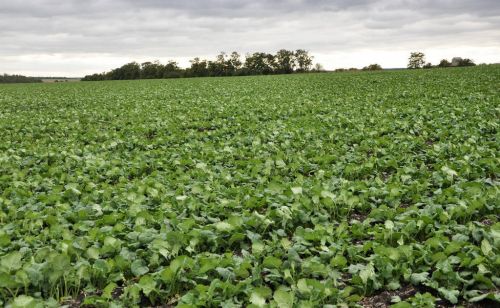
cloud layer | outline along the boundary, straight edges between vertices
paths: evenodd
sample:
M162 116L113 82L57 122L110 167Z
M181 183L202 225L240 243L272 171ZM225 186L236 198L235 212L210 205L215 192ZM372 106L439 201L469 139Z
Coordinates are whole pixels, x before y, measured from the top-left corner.
M84 1L24 0L26 1L0 1L0 72L17 72L32 75L57 75L78 76L110 69L129 61L161 60L174 59L185 65L193 56L213 57L221 50L242 52L265 51L272 52L282 48L292 49L305 48L311 51L317 60L329 68L353 66L359 67L376 61L386 67L404 67L410 51L421 50L427 53L428 59L435 62L444 57L463 56L472 58L478 62L500 62L500 1L496 0L342 0L338 1L316 0L252 0L186 0L182 1L156 0L94 0Z

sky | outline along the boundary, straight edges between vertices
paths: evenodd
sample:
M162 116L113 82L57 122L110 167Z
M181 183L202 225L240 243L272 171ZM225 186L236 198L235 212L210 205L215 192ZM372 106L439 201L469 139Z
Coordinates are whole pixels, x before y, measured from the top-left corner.
M79 77L93 73L107 71L132 61L141 62L159 60L163 63L173 59L185 67L189 65L189 60L197 56L211 60L221 51L237 51L242 54L259 51L274 52L280 49L306 49L314 56L314 60L328 69L348 67L362 67L375 62L386 68L405 67L411 51L423 51L427 60L435 64L441 59L459 56L472 59L477 63L500 63L500 0L239 0L64 0L0 0L0 73L15 73L33 76L58 76Z

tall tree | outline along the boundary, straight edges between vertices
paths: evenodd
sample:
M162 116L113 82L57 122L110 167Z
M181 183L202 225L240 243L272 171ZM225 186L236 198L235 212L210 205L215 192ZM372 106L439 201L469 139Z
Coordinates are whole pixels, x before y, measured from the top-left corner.
M182 70L179 66L177 62L173 61L169 61L163 68L163 70L162 74L163 78L178 78L182 76Z
M160 64L158 60L157 60L153 62L145 62L141 64L141 78L143 79L147 79L162 78L163 74L163 65Z
M460 57L453 57L451 62L451 66L456 67L456 66L460 66L460 63L464 60Z
M294 70L296 65L295 60L295 53L292 51L281 49L276 53L275 58L275 71L276 73L287 74L292 73Z
M208 66L209 76L226 76L227 74L227 64L226 62L227 56L225 52L222 52L217 56L215 61L210 61L208 62Z
M445 67L450 67L451 65L451 63L446 59L442 59L438 65L438 67L444 68Z
M377 64L371 64L362 68L363 71L373 71L382 70L382 69L381 65Z
M115 69L110 72L106 74L106 78L104 79L119 80L128 80L139 79L141 74L141 69L140 65L136 62L132 62L126 64L119 68Z
M311 70L312 65L313 61L313 57L309 55L308 51L301 49L297 49L295 52L295 59L297 68L297 72L307 72Z
M274 60L274 56L270 54L259 52L254 53L246 56L246 58L244 66L248 75L258 75L265 74L263 75L271 74L273 71Z
M422 68L425 63L425 57L424 53L420 52L412 52L410 55L408 65L407 67L410 69L415 69Z
M325 70L322 64L318 63L317 62L314 66L313 71L316 72L321 72L325 71Z
M462 59L459 63L459 66L473 66L477 65L473 62L474 61L468 58L464 58L466 59Z
M239 53L235 51L233 51L229 57L226 62L226 68L227 74L228 76L235 75L236 75L239 70L240 70L242 66L242 62Z
M198 57L197 57L192 60L190 60L191 66L188 70L187 75L190 77L203 77L208 76L209 71L208 70L208 64L206 60L202 60Z

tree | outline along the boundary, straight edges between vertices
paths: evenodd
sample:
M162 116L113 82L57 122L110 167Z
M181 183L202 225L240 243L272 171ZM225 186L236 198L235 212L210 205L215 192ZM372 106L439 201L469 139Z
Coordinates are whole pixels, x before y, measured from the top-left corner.
M105 73L101 73L101 74L96 73L91 75L86 75L85 77L80 80L82 81L100 81L105 80L106 75Z
M427 63L423 66L424 69L428 69L433 68L433 65L429 62Z
M242 63L241 58L239 53L235 51L233 51L226 62L227 72L229 76L238 74L242 67Z
M325 70L322 64L318 63L317 62L314 66L314 69L313 67L312 71L317 72L324 72Z
M0 75L0 83L38 83L43 81L39 78L32 77L28 77L21 75L14 75L2 74L4 75Z
M438 66L441 67L456 67L469 66L473 66L477 65L473 62L473 60L466 58L465 59L460 57L453 57L451 62L445 59L441 60L441 61Z
M224 52L222 52L217 56L215 61L208 61L208 67L207 65L208 75L211 76L225 76L226 55Z
M160 64L158 60L157 60L153 62L145 62L141 64L141 79L147 79L162 78L163 76L163 71L164 67Z
M139 79L141 75L141 69L140 65L136 62L133 62L126 64L119 68L115 69L110 72L105 74L105 79L110 80L128 80Z
M169 61L166 65L162 65L159 61L149 62L145 62L141 64L134 62L128 63L120 67L107 72L85 76L82 81L141 79L162 78L196 77L215 76L257 75L278 74L286 74L296 72L306 72L311 71L313 57L309 55L308 51L301 49L294 51L282 49L275 54L260 52L256 52L252 54L247 54L243 64L240 54L235 51L229 55L222 51L213 61L209 61L196 57L190 61L191 64L189 68L183 69L174 61ZM323 67L317 63L312 71L323 71Z
M281 74L288 74L293 72L295 68L296 64L295 63L295 53L292 51L281 49L276 54L274 58L275 60L274 65L275 63L275 72Z
M206 60L202 60L198 57L196 57L192 60L190 60L191 65L192 66L188 69L186 74L190 77L201 77L208 76L209 71L208 70L208 64Z
M259 75L263 74L265 75L273 73L274 60L274 56L270 54L260 52L256 52L251 55L247 54L244 66L245 73L249 75Z
M450 67L451 65L451 63L446 59L442 59L438 65L438 67L444 68L446 67Z
M453 57L451 62L451 66L455 67L460 66L460 63L464 60L460 57Z
M310 71L311 67L312 67L313 57L308 54L308 51L301 49L297 49L294 54L297 68L297 72L306 72Z
M363 71L373 71L382 70L382 67L378 64L371 64L362 68Z
M477 65L473 62L474 61L468 58L464 58L466 59L462 59L459 63L459 66L473 66Z
M182 76L182 69L179 67L177 62L173 61L169 61L163 68L163 75L162 73L163 78L178 78Z
M424 53L420 52L412 52L409 58L409 62L407 67L410 69L415 69L422 68L425 63L425 57Z
M236 52L232 52L229 56L224 52L222 52L216 57L215 61L209 61L207 66L209 76L232 76L237 74L240 74L239 70L241 69L242 63L240 59L240 55Z

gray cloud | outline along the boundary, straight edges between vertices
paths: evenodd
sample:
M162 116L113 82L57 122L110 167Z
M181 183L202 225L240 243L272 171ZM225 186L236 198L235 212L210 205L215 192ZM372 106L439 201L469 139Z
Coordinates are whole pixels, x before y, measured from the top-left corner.
M25 71L46 73L56 61L65 63L61 73L76 75L110 68L111 60L170 58L180 59L196 56L212 56L223 50L236 50L244 53L257 50L272 51L282 48L306 48L319 55L353 54L361 52L399 50L406 53L416 49L435 51L459 48L465 50L482 49L475 54L491 54L500 48L500 2L496 0L344 0L338 1L316 0L279 0L275 1L259 0L188 0L180 1L142 0L99 0L79 1L25 0L25 1L0 1L0 70ZM95 63L85 66L73 64L68 59L83 59L96 59ZM387 59L380 57L388 65L400 66L405 65L388 54ZM46 58L51 60L43 64L30 59ZM325 63L332 66L343 66L345 63ZM491 60L494 56L485 56L484 61ZM28 64L32 65L31 71L25 69Z

